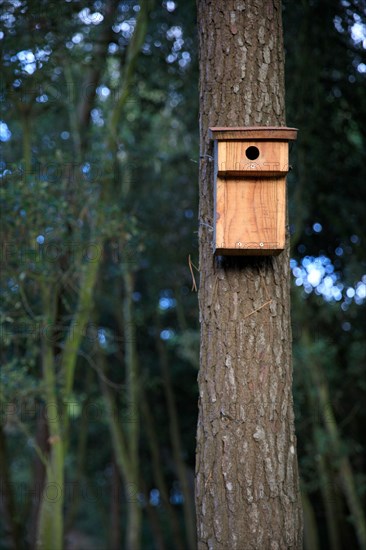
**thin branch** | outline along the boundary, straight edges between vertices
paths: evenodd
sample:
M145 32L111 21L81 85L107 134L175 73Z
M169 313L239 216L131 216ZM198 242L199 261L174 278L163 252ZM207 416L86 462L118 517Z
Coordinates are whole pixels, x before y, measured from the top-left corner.
M28 442L31 442L32 446L34 449L38 457L42 463L45 467L46 468L48 468L49 464L49 462L46 456L41 449L34 439L31 435L28 429L24 423L17 417L16 418L16 424L23 433L27 438Z
M102 381L110 387L116 390L120 390L125 389L126 386L123 384L118 384L110 380L102 371L98 366L96 362L94 361L90 355L80 350L79 349L78 355L84 358L88 363L96 372Z
M270 299L262 305L257 308L242 318L245 319L249 317L263 308L267 305L271 303L272 301L272 299Z
M191 291L198 291L195 278L192 267L193 267L198 271L200 270L195 266L191 260L191 256L189 254L188 256L188 263L192 278L192 286Z
M153 3L151 0L143 0L140 4L141 8L138 15L134 32L127 49L126 61L124 70L122 88L117 102L111 116L109 128L110 136L110 148L116 150L117 146L117 133L122 111L127 101L129 95L129 91L135 72L135 67L138 55L145 38L148 21L148 17Z

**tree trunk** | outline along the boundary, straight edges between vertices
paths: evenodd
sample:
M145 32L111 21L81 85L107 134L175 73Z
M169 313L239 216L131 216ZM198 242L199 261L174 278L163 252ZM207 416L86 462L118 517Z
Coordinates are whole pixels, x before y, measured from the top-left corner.
M46 470L45 466L38 455L35 456L33 475L33 497L30 501L31 509L29 515L30 516L29 525L28 540L29 546L32 550L36 550L37 527L38 523L40 506L40 489L44 487L45 482ZM43 403L38 402L39 411L37 421L36 444L44 455L47 456L49 449L48 439L50 435L49 432L46 417L46 411Z
M137 492L139 488L139 440L140 430L139 409L138 405L140 388L137 347L136 344L136 333L134 313L134 307L132 296L134 289L134 278L127 266L123 274L125 294L123 304L123 313L125 344L126 388L128 397L127 412L129 421L127 425L128 443L128 452L130 468L126 477L129 479L127 487L131 486L135 488L136 492L136 496L127 499L127 510L128 518L127 523L126 546L126 550L138 550L141 545L141 528L142 512L140 504L137 497Z
M280 1L248 0L198 0L198 12L200 51L200 140L201 150L200 179L200 291L201 353L199 379L199 414L197 438L196 489L198 549L302 549L302 515L297 464L292 395L292 370L289 285L290 281L288 239L285 251L276 257L236 257L214 258L211 248L213 216L213 148L208 137L209 126L284 126L284 59Z
M169 519L171 534L170 542L174 545L175 550L183 550L183 543L181 539L180 528L177 515L169 498L169 492L166 481L164 477L160 454L159 441L155 426L153 415L150 407L148 403L146 393L142 392L140 404L144 427L151 455L151 465L154 478L154 482L159 491L163 507L166 511Z
M190 488L187 469L183 457L183 453L178 416L173 387L170 375L170 369L169 360L166 349L162 341L159 337L156 342L162 376L163 387L167 404L167 409L169 421L169 431L173 454L175 468L183 497L183 503L184 521L187 543L187 549L192 550L196 549L194 502L193 492ZM159 327L158 320L155 325Z
M357 490L357 484L349 458L344 453L341 437L330 397L330 389L326 378L322 370L321 361L316 357L308 362L309 370L313 387L316 389L320 412L325 430L329 438L330 447L336 461L341 482L341 486L351 515L351 521L354 526L360 550L366 550L366 519L361 500ZM304 338L307 349L311 349L311 343L309 335L309 329L304 328ZM332 495L327 497L326 507L332 505ZM332 487L328 487L329 492Z
M302 492L302 499L304 522L304 550L319 550L319 540L315 515L309 498L304 489Z
M16 505L13 492L13 485L11 479L8 457L5 433L4 432L2 423L0 421L0 510L5 529L5 533L9 536L9 548L17 550L20 548L21 533L16 511Z
M65 442L62 436L61 422L59 415L49 414L47 418L48 431L50 436L48 440L50 447L46 465L45 483L43 488L38 515L38 522L36 546L40 550L51 548L58 550L63 550L63 516L64 494L64 470ZM42 335L42 369L45 388L45 411L58 411L56 372L56 364L52 344L46 335ZM57 292L53 286L44 284L42 288L42 294L43 310L45 314L46 326L55 326L55 304Z
M121 510L120 495L122 489L121 478L114 452L113 451L112 464L111 495L110 502L110 523L109 546L110 550L118 550L122 547L121 526Z

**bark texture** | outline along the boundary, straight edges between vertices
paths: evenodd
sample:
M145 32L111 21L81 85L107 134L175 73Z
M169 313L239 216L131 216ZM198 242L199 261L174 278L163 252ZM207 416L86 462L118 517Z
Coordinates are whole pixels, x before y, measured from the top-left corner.
M199 376L199 416L197 438L196 489L198 549L302 549L302 517L296 453L292 395L292 364L291 351L289 247L277 257L213 257L212 248L213 204L213 148L208 136L209 126L284 126L284 55L282 37L281 4L280 0L198 0L198 20L200 47L200 141L201 145L200 182L200 284L201 362Z

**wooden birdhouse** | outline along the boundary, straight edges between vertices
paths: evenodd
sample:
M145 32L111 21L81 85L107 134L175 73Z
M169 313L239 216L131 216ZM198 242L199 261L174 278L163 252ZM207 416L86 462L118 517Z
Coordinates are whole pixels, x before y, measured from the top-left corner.
M214 197L214 254L219 255L277 255L285 248L286 201L286 175L289 170L288 142L296 139L298 129L283 127L260 127L226 128L215 127L210 129L211 137L215 142L214 150L215 172Z

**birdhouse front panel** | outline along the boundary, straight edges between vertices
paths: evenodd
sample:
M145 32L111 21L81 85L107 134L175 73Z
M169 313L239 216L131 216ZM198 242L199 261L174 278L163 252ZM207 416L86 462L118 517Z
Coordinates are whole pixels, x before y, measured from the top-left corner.
M292 128L276 127L250 127L246 128L210 128L211 135L215 142L214 152L215 170L214 195L214 238L213 247L216 255L272 255L280 253L285 247L286 201L286 175L288 171L288 141L296 139L297 130Z
M241 175L264 176L286 175L288 171L288 143L276 141L219 141L217 145L217 168L219 176L237 176Z
M251 178L243 182L235 178L224 178L218 177L216 185L216 206L214 240L214 246L216 254L240 255L253 253L257 255L274 254L285 248L285 220L286 186L284 180L276 178L268 178L264 181L259 178Z

